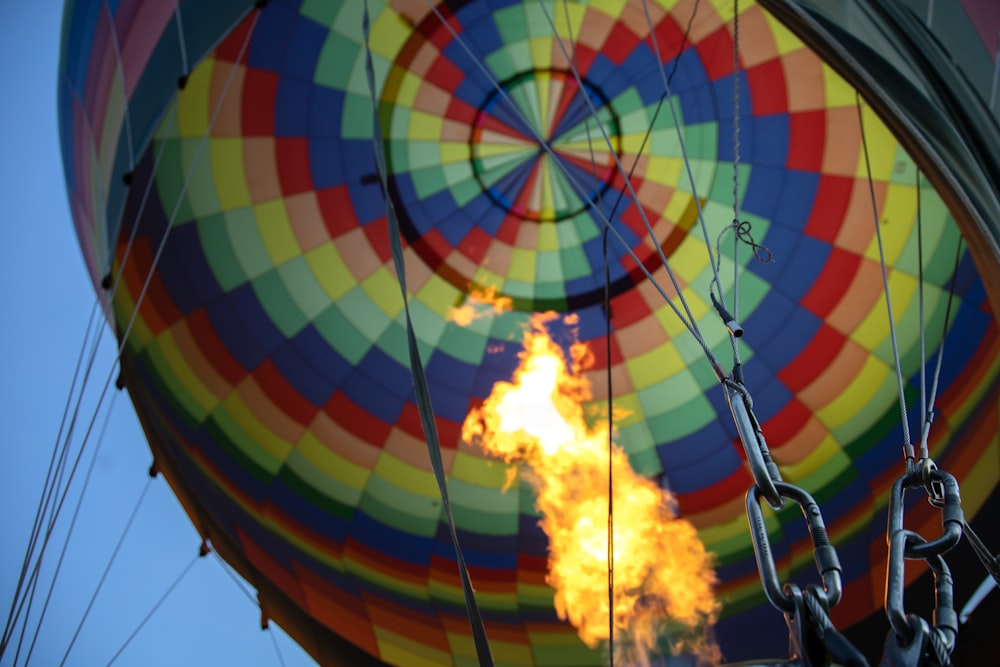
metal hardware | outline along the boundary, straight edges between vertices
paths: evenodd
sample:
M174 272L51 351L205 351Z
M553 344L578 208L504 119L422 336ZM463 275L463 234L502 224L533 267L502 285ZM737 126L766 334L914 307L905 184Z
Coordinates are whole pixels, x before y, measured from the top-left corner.
M819 506L810 494L797 486L780 481L774 483L775 489L782 499L789 498L800 505L814 548L814 559L823 583L822 589L816 588L815 594L829 609L839 602L842 591L841 574L842 570L836 550L830 542ZM763 491L756 485L749 489L746 495L746 507L758 568L765 593L773 606L787 613L795 611L795 601L785 593L779 581L760 502Z

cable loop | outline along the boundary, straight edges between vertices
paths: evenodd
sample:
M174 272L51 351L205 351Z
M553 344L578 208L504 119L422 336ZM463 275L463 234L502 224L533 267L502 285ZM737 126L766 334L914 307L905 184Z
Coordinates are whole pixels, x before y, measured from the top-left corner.
M781 497L790 499L798 504L807 523L807 528L812 540L814 560L822 581L822 588L816 587L814 593L827 609L837 605L842 593L841 567L835 547L830 542L819 506L809 493L795 485L778 481L773 483ZM783 612L795 612L795 600L784 591L779 581L760 502L763 492L759 486L754 485L746 493L746 509L759 573L764 591L772 605Z
M721 242L726 233L732 230L737 239L750 247L757 261L763 263L771 263L774 261L773 254L768 247L755 241L752 232L752 223L747 220L740 220L736 218L727 227L723 228L717 237L716 246L716 257L718 262L721 255Z

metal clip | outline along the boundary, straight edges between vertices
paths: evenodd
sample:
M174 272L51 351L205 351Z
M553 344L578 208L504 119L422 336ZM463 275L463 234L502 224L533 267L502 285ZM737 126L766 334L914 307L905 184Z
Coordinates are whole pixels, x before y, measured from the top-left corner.
M778 467L770 458L769 451L758 423L753 416L749 395L743 385L733 381L725 381L725 394L731 410L755 483L771 507L776 510L782 508L785 502L774 486L782 480Z
M828 537L819 506L808 492L794 485L779 481L774 483L775 488L782 498L789 498L798 503L807 522L807 527L814 546L813 554L817 569L821 576L823 584L822 591L817 586L815 593L829 609L839 602L842 591L841 574L842 570L837 553ZM749 489L746 495L746 508L759 572L765 593L773 606L787 613L795 611L795 601L785 593L779 581L760 502L763 491L756 485Z
M905 560L912 549L911 545L920 546L928 544L920 535L910 530L902 529L892 533L889 546L889 556L886 579L885 608L888 619L894 632L903 645L911 644L918 629L915 625L914 616L905 614L903 602L903 593L905 582ZM953 650L958 630L958 618L954 609L953 580L944 558L939 554L933 554L924 559L933 572L935 587L934 631L949 653ZM927 628L923 635L929 635L931 629Z
M945 553L957 545L962 536L964 521L958 482L952 475L938 468L916 467L913 472L900 477L894 483L890 495L888 521L887 542L896 533L903 529L903 497L907 488L925 487L929 494L939 492L944 501L939 505L933 502L942 509L942 536L929 542L924 540L906 544L906 558L924 558Z

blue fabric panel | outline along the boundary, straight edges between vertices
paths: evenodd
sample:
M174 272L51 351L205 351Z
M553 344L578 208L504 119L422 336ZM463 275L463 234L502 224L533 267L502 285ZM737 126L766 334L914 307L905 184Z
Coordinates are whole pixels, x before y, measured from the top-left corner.
M274 120L274 129L275 137L299 137L308 136L309 130L309 114L311 93L314 88L310 82L287 77L280 77L275 97Z
M784 180L782 184L782 196L779 201L779 205L773 216L776 222L794 227L795 221L807 220L813 207L820 180L820 175L816 173L796 170L787 170L784 175Z
M435 413L439 417L459 423L463 422L468 413L470 400L468 394L456 391L449 386L429 380L428 383Z
M776 370L782 369L790 362L795 359L810 342L822 323L818 317L804 309L796 309L792 312L787 313L776 313L775 321L781 322L781 337L764 338L754 332L755 339L762 343L755 348L756 358L763 362L768 368ZM779 301L776 294L773 303L778 304L788 302ZM784 320L776 319L782 316L788 317ZM757 322L751 318L748 322Z
M416 565L427 565L430 561L431 551L435 541L396 529L378 521L359 509L355 513L349 529L349 540L353 539L382 554L392 554L395 559Z
M345 145L344 141L331 137L325 137L311 136L309 142L309 149L310 169L315 190L320 190L343 184L346 179L340 154L349 151L357 146ZM352 172L352 176L359 179L361 177L356 172ZM370 143L366 144L370 153Z
M702 440L700 452L702 456L698 459L686 465L678 465L675 459L661 458L671 463L670 472L668 476L672 488L680 494L697 492L708 486L719 482L730 476L743 465L742 460L733 446L726 442L726 446L720 447L710 452L705 451L705 442ZM658 446L658 451L662 452L662 446ZM676 452L674 447L670 452Z
M327 29L302 16L297 16L296 20L285 48L281 66L282 72L289 75L300 76L312 80L321 50L328 36Z
M371 347L358 365L358 369L375 381L390 394L400 398L409 399L412 395L412 378L411 371L408 365L402 365L377 347Z
M202 305L223 295L223 290L217 281L205 255L199 236L197 224L187 224L173 227L169 241L161 258L161 262L170 255L170 262L181 269L184 285L178 284L179 291L175 293L171 290L171 298L182 312L189 314Z
M291 340L281 346L272 353L271 360L284 378L295 390L317 407L324 406L340 383L349 373L350 365L333 349L327 345L311 325L306 327ZM314 350L322 350L321 355L315 355ZM329 375L341 376L335 379Z
M443 350L438 349L433 351L426 364L425 370L427 378L435 380L440 384L467 394L471 391L475 383L475 373L476 367L457 359Z
M279 475L271 484L268 499L296 522L327 539L342 544L347 534L350 522L332 513L323 510L310 502L297 490L290 487ZM291 549L285 539L276 539L271 555L286 551L291 558L297 557L299 551ZM282 550L279 545L286 546ZM317 489L316 493L323 493Z
M732 436L716 420L691 434L677 439L671 443L657 444L657 449L660 459L664 464L664 468L668 470L676 466L683 466L695 464L718 449L726 448L731 449ZM673 484L673 479L671 476L671 488L675 488ZM728 410L725 416L729 416Z
M382 385L375 380L376 375L363 365L349 374L341 388L344 394L357 405L359 409L378 419L390 425L396 422L406 402L403 398L388 393ZM350 419L345 414L344 419Z
M251 67L272 72L280 72L282 56L289 41L289 35L296 21L297 13L277 2L273 7L268 7L266 16L257 22L253 39L249 47L247 58L247 64Z
M309 96L308 127L308 135L311 143L321 138L338 140L338 136L341 128L343 109L345 97L342 91L319 86L314 86ZM331 180L328 176L327 184L338 183L341 178L337 177ZM330 146L337 146L333 142ZM336 167L334 171L340 171Z

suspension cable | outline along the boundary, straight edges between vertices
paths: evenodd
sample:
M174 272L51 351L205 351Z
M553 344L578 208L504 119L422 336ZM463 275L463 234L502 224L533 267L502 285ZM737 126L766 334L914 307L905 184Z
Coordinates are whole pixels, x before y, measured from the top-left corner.
M62 417L37 512L34 526L26 549L21 573L0 647L0 655L4 651L22 611L30 611L31 604L38 581L37 576L46 547L48 536L54 528L58 514L52 503L56 497L65 497L73 477L72 471L64 488L63 480L67 458L71 448L71 439L77 423L83 399L105 329L102 323L96 316L102 299L95 298L90 321L88 325ZM118 273L112 283L107 296L105 316L110 320L111 314L110 308L121 282L122 270L134 246L138 225L133 225L123 255ZM144 191L136 218L142 217L166 143L161 143L154 160L152 175ZM41 532L42 524L47 513L49 518L45 540L38 554L34 554ZM28 587L21 598L21 586L33 561L35 564ZM76 387L84 357L88 360L77 395ZM88 355L84 353L92 330L97 333ZM104 398L103 394L92 418L96 418ZM90 429L80 448L85 447ZM74 406L70 417L70 405ZM77 457L83 455L82 448ZM82 501L82 493L77 503ZM102 287L107 287L106 280Z
M934 418L934 407L942 366L946 336L949 329L952 307L954 299L956 283L963 246L962 238L960 235L957 244L948 297L942 331L941 339L938 349L936 363L927 405L927 411L922 429L920 449L922 453L927 453L927 445L930 426Z
M129 533L152 483L152 478L148 476L138 499L135 503L117 542L95 587L60 662L60 667L65 664L80 633L115 561L125 540Z
M81 360L91 334L91 325L96 326L94 339L91 343L75 404L67 426L64 418L53 452L54 468L51 464L44 484L39 509L25 555L25 562L30 570L22 572L3 636L0 640L0 655L4 654L12 638L15 627L20 622L22 613L29 613L37 587L41 565L62 504L65 499L87 441L87 435L81 444L68 479L64 482L65 469L69 458L74 430L82 405L83 399L104 331L99 320L94 320L93 313L81 350ZM67 398L67 409L73 400L77 377L75 374L72 388ZM103 402L103 395L93 413L91 424L96 420ZM22 590L23 574L28 574L28 578Z
M732 168L733 190L733 227L740 226L740 181L739 177L740 157L740 95L741 91L740 80L741 75L739 53L739 0L733 0L734 13L733 38L733 128L732 135L733 147ZM737 232L733 235L733 322L739 322L739 258L740 236ZM741 364L738 338L731 328L730 335L734 366L738 368ZM718 287L720 303L725 303L721 283ZM721 262L721 252L716 260Z
M608 431L607 447L608 461L607 490L608 494L607 511L607 589L608 611L608 645L609 667L615 666L614 592L615 588L614 535L614 467L612 463L614 452L613 386L611 368L611 333L609 237L607 225L602 231L602 252L604 264L604 285L603 298L605 325L605 349L607 361L606 384L606 404ZM569 10L568 0L564 0L562 4L571 50L569 62L571 70L577 68L577 46ZM593 142L591 123L591 116L587 115L584 119L592 173L595 183L598 178L595 152ZM603 190L597 189L597 207L602 209L603 197ZM615 218L613 209L609 219Z
M55 483L54 474L61 450L59 446L76 390L92 329L101 330L103 326L97 318L98 304L95 299L82 343L66 400L44 483L23 560L11 605L0 642L0 656L7 643L15 618L15 614L25 580L32 563L34 550L44 522L44 517L48 510L46 500L49 494L49 485Z
M214 548L211 553L222 569L255 608L261 607L258 601L246 586L245 582L233 573L232 569Z
M184 81L189 74L190 70L187 51L186 40L184 34L183 24L180 7L179 0L174 0L174 15L178 33L182 72L181 81Z
M59 485L51 484L47 491L43 490L43 506L47 508L57 494L60 500L51 508L48 524L23 596L15 597L0 645L0 656L5 652L26 601L29 611L43 558L50 539L87 445L90 440L101 407L107 395L114 376L113 366L101 389L97 405L85 431L82 442L61 492L55 490L61 487L64 468L70 440L82 397L82 392L65 438L65 445L60 450L56 476ZM166 226L166 230L153 258L149 272L137 297L132 315L122 333L115 357L115 362L120 361L141 305L148 290L155 270L166 244L170 231L179 212L185 195L193 180L194 172L238 70L238 62L243 58L258 21L260 13L258 9L237 56L195 155ZM29 562L40 533L34 531L26 557ZM90 368L96 355L97 340L82 384L87 385ZM149 194L148 189L143 195L143 207ZM18 587L20 591L23 573ZM121 279L120 272L117 280Z
M25 664L29 663L47 611L77 521L96 465L101 448L104 442L111 416L114 410L115 400L118 394L113 394L102 427L83 481L79 496L75 505L66 536L63 542L54 572L51 578L42 609L38 618L30 646L25 660ZM17 665L17 654L20 650L20 641L13 664ZM27 625L28 617L26 614L25 621L25 626Z
M270 638L277 657L280 666L285 667L286 664L281 651L274 632L273 630L268 629L267 633Z
M926 348L924 297L923 248L923 231L921 201L920 170L916 169L915 187L916 193L918 267L918 298L919 326L920 372L919 378L920 390L920 414L921 434L917 458L917 460L929 459L926 442L923 436L927 431L929 408L927 400L926 377L926 367L927 363Z
M112 12L107 0L104 0L103 5L107 18L108 28L115 56L117 74L121 81L121 85L125 131L127 146L127 153L129 161L129 171L133 170L135 155L128 95L128 87L125 76L119 39L117 29Z
M157 601L108 662L108 666L114 663L148 622L159 608L173 592L190 571L201 556L197 553L175 579Z
M713 282L719 283L718 271L713 255L700 198L688 155L676 108L673 101L673 97L660 50L656 37L648 7L647 0L643 0L643 8L652 43L669 109L670 109L677 138L696 209L698 219L713 275Z
M414 396L426 442L428 455L437 485L457 564L471 635L481 667L492 667L494 663L492 652L459 539L451 506L447 481L433 406L410 312L400 226L389 190L384 141L377 100L371 40L368 0L363 0L362 35L364 40L366 81L372 105L372 144L377 175L385 201L385 212L392 257L405 317L405 329Z
M914 459L914 449L911 441L906 410L906 403L901 365L891 298L889 287L888 273L880 226L880 220L869 156L869 151L864 126L861 95L856 90L856 103L868 184L872 207L875 231L879 253L890 336L896 372L904 442L904 457L908 463Z
M707 344L692 320L690 323L684 316L624 239L619 231L612 226L606 215L598 209L573 176L561 164L551 147L540 137L529 123L527 127L542 149L553 158L554 162L562 169L567 181L617 239L627 254L635 261L638 268L677 316L685 327L690 331L710 362L715 373L721 380L725 375ZM496 90L498 94L519 116L523 116L488 68L459 34L436 5L429 0L424 0L425 5L440 20L442 25ZM551 19L544 5L542 8L551 23ZM640 217L645 216L645 212L638 206ZM574 72L578 82L580 73ZM588 103L593 108L589 98L585 98ZM679 286L675 286L679 296L680 292ZM617 154L612 150L618 164Z
M668 276L687 317L682 314L680 310L666 294L627 245L625 247L646 276L703 350L720 382L726 375L702 336L678 281L660 244L655 242L655 235L650 222L631 181L611 143L610 138L598 118L598 126L615 162L618 172L623 176L624 182L630 196L635 203L637 212L654 243L657 253ZM555 32L554 23L543 1L539 0L539 5L551 28ZM585 100L593 116L598 117L598 112L589 97L585 96ZM570 67L579 86L583 88L583 82L578 69ZM568 56L565 45L557 37L557 41L564 56ZM612 225L612 230L624 245L624 241ZM700 203L695 192L696 205L700 212ZM650 28L651 37L655 43L655 32ZM601 215L606 225L611 225L607 218ZM690 165L685 153L684 163ZM657 60L661 59L657 47ZM663 71L662 62L659 68Z

